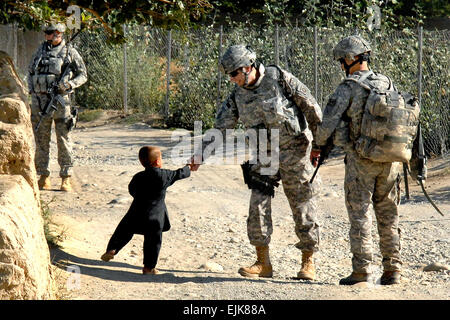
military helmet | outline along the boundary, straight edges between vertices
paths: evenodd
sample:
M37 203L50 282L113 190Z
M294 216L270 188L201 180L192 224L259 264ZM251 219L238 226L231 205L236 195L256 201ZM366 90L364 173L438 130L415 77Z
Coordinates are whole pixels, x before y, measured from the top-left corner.
M50 23L44 27L44 32L57 31L63 33L66 31L66 26L62 23Z
M256 53L247 46L241 45L233 45L227 49L227 50L223 55L220 61L220 67L223 73L228 74L242 67L251 66L256 60Z
M357 56L362 54L366 52L370 52L371 48L368 42L358 35L353 35L343 39L334 47L333 52L333 56L336 61L343 58L347 58L351 60Z

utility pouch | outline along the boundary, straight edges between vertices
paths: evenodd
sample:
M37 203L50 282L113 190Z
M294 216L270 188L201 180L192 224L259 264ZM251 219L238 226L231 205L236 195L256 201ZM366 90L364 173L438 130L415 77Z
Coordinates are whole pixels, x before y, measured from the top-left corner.
M247 185L249 189L257 189L262 193L266 195L271 195L269 196L274 197L275 192L274 191L275 187L279 186L278 182L268 177L259 174L255 172L251 172L251 165L248 161L241 164L242 172L243 170L244 181Z

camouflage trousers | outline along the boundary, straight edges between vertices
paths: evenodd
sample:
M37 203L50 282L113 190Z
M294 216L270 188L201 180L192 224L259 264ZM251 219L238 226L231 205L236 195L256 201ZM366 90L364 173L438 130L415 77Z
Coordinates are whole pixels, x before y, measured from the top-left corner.
M65 104L64 106L57 102L58 109L52 113L54 114L43 117L37 132L35 128L40 119L39 113L41 110L40 108L45 106L49 100L47 95L43 94L32 94L31 119L35 137L36 148L35 159L35 164L38 175L50 176L50 172L49 168L50 146L53 121L55 124L55 129L58 154L57 158L60 168L59 177L67 177L72 175L73 164L71 131L68 127L68 121L72 118L71 113L70 99L68 95L62 96Z
M302 251L318 251L320 238L316 199L321 183L319 175L317 175L313 184L309 184L309 180L314 172L314 168L311 163L310 158L312 135L308 129L306 132L297 137L293 136L280 139L279 154L279 173L278 175L281 179L284 191L291 208L295 225L295 232L300 241L295 246ZM250 201L249 214L247 221L247 230L250 243L255 246L263 246L269 244L273 233L272 218L271 196L262 193L256 189L252 189Z
M370 273L370 265L372 261L372 217L369 208L371 203L376 216L383 267L385 271L401 270L400 246L400 234L398 210L398 205L400 201L400 172L402 164L397 162L393 163L380 163L361 158L353 151L349 151L346 156L345 177L344 187L345 191L345 200L350 222L350 231L349 231L351 251L353 255L352 260L353 271L360 273Z

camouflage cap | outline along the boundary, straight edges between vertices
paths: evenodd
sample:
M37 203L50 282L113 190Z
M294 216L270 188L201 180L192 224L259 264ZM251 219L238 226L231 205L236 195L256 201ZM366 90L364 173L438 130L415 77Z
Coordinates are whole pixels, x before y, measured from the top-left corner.
M361 37L357 35L353 35L343 39L337 44L333 50L333 56L336 61L342 58L354 59L354 57L366 52L370 52L371 48L368 42Z
M44 28L44 32L47 31L57 31L63 33L66 31L66 26L62 23L53 23L46 25Z
M223 55L220 61L220 67L223 73L228 74L236 70L241 67L250 66L256 61L256 53L247 46L241 45L233 45L227 49L227 51Z

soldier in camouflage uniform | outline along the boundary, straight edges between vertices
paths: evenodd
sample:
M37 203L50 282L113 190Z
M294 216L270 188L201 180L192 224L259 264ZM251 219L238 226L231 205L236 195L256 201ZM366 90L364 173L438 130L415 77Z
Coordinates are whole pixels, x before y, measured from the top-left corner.
M36 151L35 159L37 172L40 177L38 182L40 189L51 189L49 163L51 132L53 120L55 123L58 152L58 162L60 166L61 190L66 191L72 191L70 179L73 165L71 132L76 122L76 110L72 107L71 98L72 91L87 81L87 73L85 65L80 55L70 44L66 45L63 35L65 27L62 23L48 25L44 30L46 41L41 45L33 56L29 67L28 84L29 92L32 96L32 113L31 120L35 131ZM59 78L69 63L71 68L66 77L59 82L56 106L57 110L42 118L39 128L36 131L36 126L40 119L39 112L43 111L50 99L47 91Z
M346 71L347 78L340 84L330 98L324 110L323 123L317 128L316 141L317 145L324 147L332 138L335 145L341 146L346 153L345 162L345 200L350 222L350 231L349 231L353 271L351 275L340 280L340 284L347 285L369 281L370 277L370 266L373 259L372 252L372 238L371 234L372 218L369 207L372 203L377 222L384 272L381 278L381 284L392 284L399 283L401 266L400 251L400 235L398 211L398 206L400 199L400 171L402 167L400 162L375 162L360 156L355 149L355 144L361 133L362 118L366 101L370 93L351 78L363 80L364 76L374 87L385 90L392 86L391 80L384 75L370 71L368 65L371 49L369 44L359 36L350 36L340 41L333 50L334 59L340 61L342 69Z
M319 226L316 200L320 185L320 177L311 185L309 180L314 170L310 156L312 148L313 137L317 124L321 122L322 114L320 107L306 86L290 73L275 66L266 67L256 60L256 54L245 45L230 46L221 59L222 70L236 85L233 91L223 103L216 116L215 127L225 133L225 129L234 129L239 119L246 128L266 129L270 133L272 129L279 129L279 150L275 158L279 165L276 172L264 173L262 169L274 164L264 163L260 158L252 165L250 170L252 175L263 179L264 175L274 184L281 180L293 214L296 235L300 240L296 246L302 251L302 267L297 276L301 279L312 280L316 277L312 255L319 249ZM247 221L247 229L250 243L256 247L257 260L252 266L239 268L240 275L251 277L272 277L272 267L269 256L269 245L273 229L271 215L271 199L273 195L273 185L271 194L249 185L251 192L249 215ZM266 151L271 157L270 137ZM197 152L198 157L194 163L201 163L202 159ZM208 145L204 141L203 150Z

